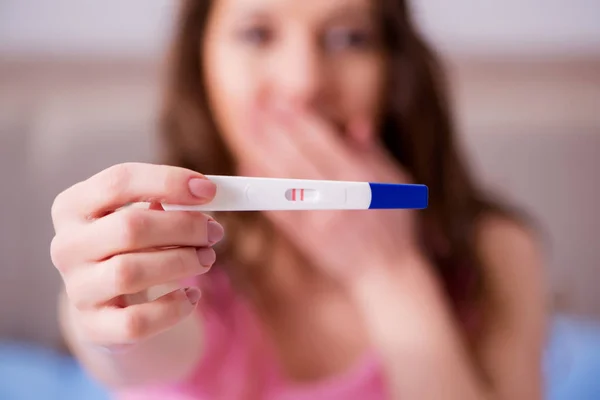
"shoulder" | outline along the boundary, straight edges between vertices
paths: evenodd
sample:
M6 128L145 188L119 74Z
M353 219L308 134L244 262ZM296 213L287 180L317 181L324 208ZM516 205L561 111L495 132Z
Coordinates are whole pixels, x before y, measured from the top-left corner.
M487 215L480 220L477 226L477 238L476 242L478 254L482 264L485 284L485 296L488 301L488 305L494 307L495 311L502 311L515 312L528 307L542 309L545 301L545 286L543 254L538 236L533 230L524 224L506 217L495 215Z
M535 232L523 223L503 216L495 215L485 215L478 221L477 228L477 237L476 242L478 253L482 260L489 267L493 267L505 261L528 261L537 265L541 262L541 249L538 237Z

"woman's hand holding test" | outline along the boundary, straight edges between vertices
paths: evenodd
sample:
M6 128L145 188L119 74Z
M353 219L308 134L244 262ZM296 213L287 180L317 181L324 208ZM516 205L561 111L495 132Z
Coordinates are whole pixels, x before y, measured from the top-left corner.
M56 233L51 246L52 260L62 277L65 285L65 323L70 334L78 336L77 342L82 346L74 351L84 354L83 359L90 359L94 348L120 349L143 343L180 325L194 310L200 297L200 289L184 285L186 279L205 273L215 261L215 254L211 246L223 238L223 227L206 215L195 212L164 212L158 203L168 201L191 205L207 203L215 196L215 185L200 174L181 168L132 163L113 166L84 181L72 186L57 197L53 206L52 215ZM194 352L194 346L190 346L181 354L170 344L173 357L183 356L173 362L173 371L180 371ZM92 361L100 375L119 373L113 368L102 368ZM149 202L151 207L144 209L125 205L136 202ZM152 289L162 286L163 294L153 299ZM159 350L160 345L150 351L146 348L146 360ZM187 329L187 336L198 335L198 329ZM157 373L158 379L168 379L169 373ZM126 375L107 380L128 380ZM180 337L180 341L186 342L185 335ZM132 380L144 380L143 376Z

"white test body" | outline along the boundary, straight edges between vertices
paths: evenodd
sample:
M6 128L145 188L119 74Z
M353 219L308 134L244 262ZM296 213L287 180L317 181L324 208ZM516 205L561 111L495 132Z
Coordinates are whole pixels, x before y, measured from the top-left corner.
M368 209L371 202L371 190L368 182L358 182L292 179L225 176L214 176L209 175L205 177L217 185L216 197L208 204L191 206L163 204L163 208L168 211L182 210L187 211L202 211L206 212L219 211L256 211L279 210L363 210Z

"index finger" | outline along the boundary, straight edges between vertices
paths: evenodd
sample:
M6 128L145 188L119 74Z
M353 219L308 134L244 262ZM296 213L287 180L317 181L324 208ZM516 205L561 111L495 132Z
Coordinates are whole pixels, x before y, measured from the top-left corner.
M297 148L302 153L313 160L318 166L320 171L331 179L344 179L355 175L352 171L360 169L356 155L352 152L334 126L311 112L301 109L281 110L279 114L297 133L292 135L285 135L285 139L291 142L290 146Z
M84 181L78 183L58 195L52 207L52 216L54 221L65 219L92 219L100 217L132 202L153 202L189 205L203 204L209 202L216 195L216 185L200 173L183 168L163 165L136 163L125 163L115 165L104 170Z

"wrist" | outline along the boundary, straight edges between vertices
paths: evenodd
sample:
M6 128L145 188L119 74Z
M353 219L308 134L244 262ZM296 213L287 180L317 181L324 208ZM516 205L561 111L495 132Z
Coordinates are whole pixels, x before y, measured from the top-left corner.
M359 302L370 302L382 296L388 296L388 293L393 293L402 288L402 286L410 285L410 281L429 270L430 265L424 254L418 251L413 251L400 258L382 263L366 266L359 276L352 280L349 289L353 298Z

